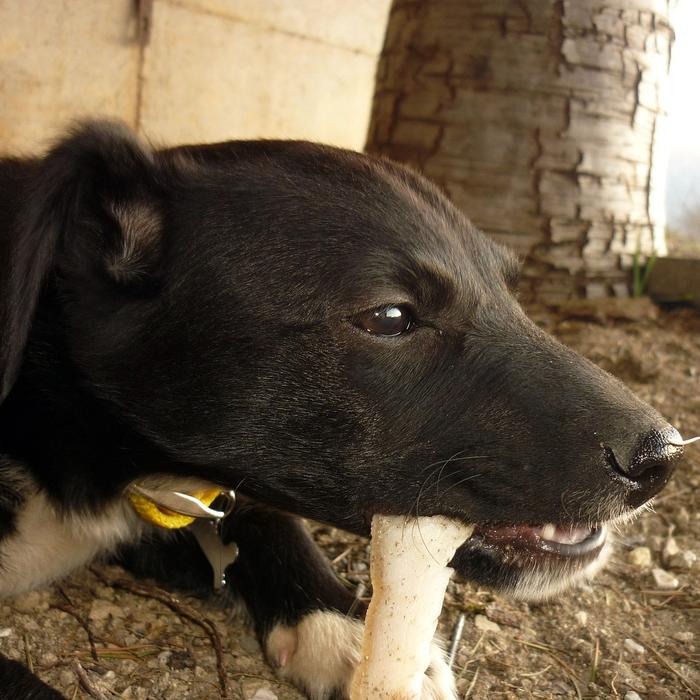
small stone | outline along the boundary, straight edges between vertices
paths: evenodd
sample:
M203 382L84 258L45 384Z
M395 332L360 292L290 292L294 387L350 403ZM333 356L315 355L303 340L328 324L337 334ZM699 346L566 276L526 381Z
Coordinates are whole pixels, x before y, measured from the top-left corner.
M195 660L191 653L187 650L177 650L170 652L166 662L165 662L170 669L176 670L189 669L195 667ZM162 654L159 655L159 662Z
M645 546L639 546L632 549L628 554L628 561L637 568L644 569L651 567L652 563L652 554L650 549Z
M584 611L578 611L575 615L576 620L579 625L584 626L587 624L588 618L588 613Z
M687 631L680 631L672 634L672 637L676 640L682 642L692 642L695 636L693 632Z
M47 652L42 654L40 658L40 664L43 666L52 666L58 662L58 657L55 653L51 652Z
M94 591L95 597L100 599L112 601L113 602L115 598L115 594L114 589L108 586L100 584L95 584Z
M250 654L256 654L260 652L260 647L258 642L253 636L243 634L238 640L241 647L244 651Z
M640 655L645 653L645 648L637 642L630 638L626 638L623 643L624 648L629 652L635 654Z
M664 562L668 563L673 556L677 555L680 551L680 549L674 537L669 537L666 541L663 549L662 556Z
M59 678L60 682L65 688L75 683L76 680L75 675L72 671L65 669L59 672Z
M636 692L634 691L627 691L624 696L624 700L642 700L641 696Z
M688 569L693 568L698 558L694 551L686 550L678 553L669 559L669 565L675 568Z
M278 700L278 696L274 692L268 688L260 688L255 691L255 693L251 696L250 700Z
M690 522L690 514L687 508L681 506L678 510L676 514L675 520L678 530L682 531L687 529Z
M507 609L499 607L496 603L489 603L484 610L485 615L492 621L500 625L515 627L520 627L520 621L518 616Z
M679 581L671 573L659 568L653 568L652 574L656 587L661 590L676 590L679 586Z
M89 614L89 619L95 621L103 621L112 618L125 618L125 611L119 606L109 601L98 599L96 599L92 602Z
M136 671L140 664L133 660L127 659L120 660L119 670L123 677L127 678Z
M49 606L48 601L48 594L44 591L32 591L16 598L13 602L13 607L18 611L24 613L33 613L48 610Z
M663 548L664 544L664 538L658 535L650 535L647 539L649 545L652 550L656 552L660 552Z
M13 632L13 629L9 627L5 628L0 629L0 638L6 638L12 636Z
M475 627L480 630L486 632L490 632L499 633L501 630L500 626L496 623L488 619L485 615L477 614L474 620Z

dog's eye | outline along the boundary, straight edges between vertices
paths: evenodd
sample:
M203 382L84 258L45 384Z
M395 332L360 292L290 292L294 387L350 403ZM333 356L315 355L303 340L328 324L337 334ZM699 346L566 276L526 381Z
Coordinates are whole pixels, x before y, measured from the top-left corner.
M386 306L364 312L354 319L354 324L371 334L383 336L396 336L409 331L413 327L414 323L410 310L405 306Z

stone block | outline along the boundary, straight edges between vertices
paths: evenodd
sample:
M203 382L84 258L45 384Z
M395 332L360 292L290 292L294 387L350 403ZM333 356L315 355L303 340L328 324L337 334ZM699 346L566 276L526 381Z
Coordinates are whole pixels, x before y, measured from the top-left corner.
M229 20L255 25L261 29L270 29L375 56L381 52L391 0L306 0L181 0L178 4L214 15L218 15Z
M700 308L700 259L658 258L655 263L649 277L648 292L652 299L659 302L691 302Z
M0 2L0 129L0 147L6 152L43 149L49 140L75 118L97 115L119 118L136 125L139 51L133 0L114 0L63 2L48 2L44 0L23 0L19 2Z
M152 37L145 56L141 125L144 132L167 144L205 140L270 137L310 139L358 149L364 146L372 99L376 61L374 57L292 34L160 1L156 2Z

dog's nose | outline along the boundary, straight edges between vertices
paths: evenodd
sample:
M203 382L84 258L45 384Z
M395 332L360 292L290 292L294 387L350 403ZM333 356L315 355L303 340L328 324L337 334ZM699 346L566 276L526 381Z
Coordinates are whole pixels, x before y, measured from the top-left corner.
M607 450L608 459L613 469L634 483L634 487L630 492L628 500L631 505L636 507L650 499L664 487L683 453L682 438L678 431L670 426L662 430L654 429L643 436L625 460L612 449Z

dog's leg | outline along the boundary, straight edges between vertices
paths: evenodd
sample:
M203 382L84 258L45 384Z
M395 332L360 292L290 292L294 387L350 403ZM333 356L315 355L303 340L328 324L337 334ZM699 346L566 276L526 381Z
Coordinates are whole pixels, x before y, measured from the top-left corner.
M234 591L242 597L250 613L267 658L280 677L296 685L314 700L347 697L352 675L359 660L363 627L364 606L357 606L353 615L347 615L355 600L354 595L338 580L328 562L298 518L259 505L242 505L224 522L224 541L237 541L240 551L237 561L227 569L227 580ZM211 569L190 533L182 532L159 543L154 542L122 554L121 562L138 574L152 576L171 585L198 592L211 588ZM436 645L433 651L433 661L426 675L423 694L424 700L451 700L455 697L452 676L443 659L442 650Z
M64 696L51 688L34 675L24 665L0 655L0 700L65 700Z

